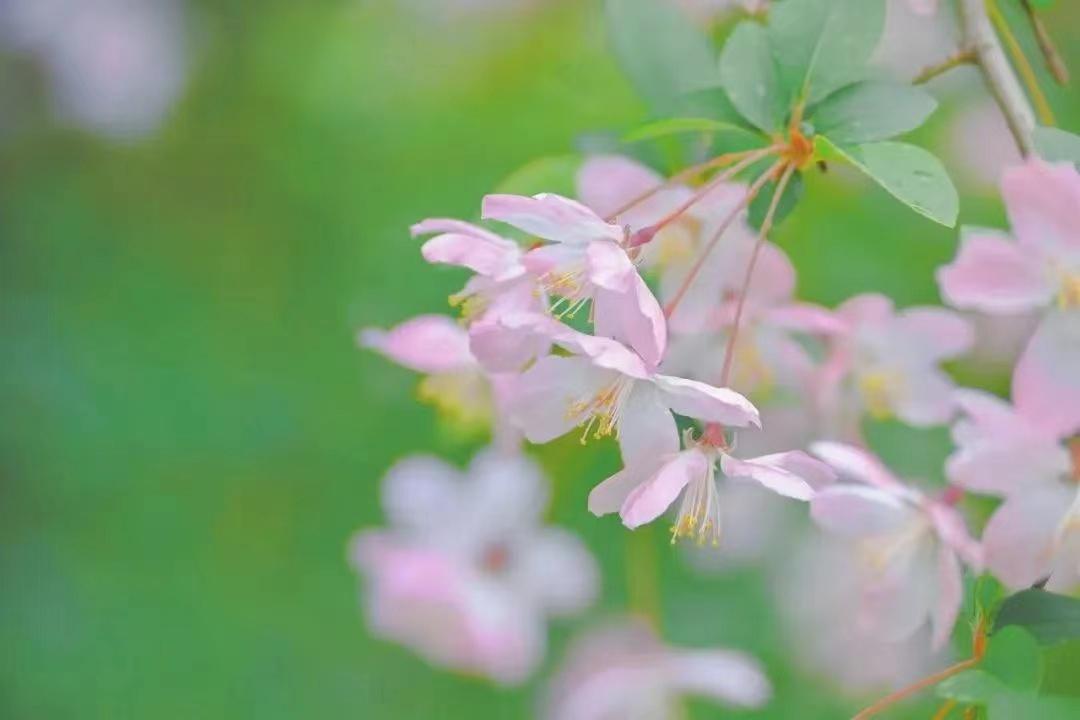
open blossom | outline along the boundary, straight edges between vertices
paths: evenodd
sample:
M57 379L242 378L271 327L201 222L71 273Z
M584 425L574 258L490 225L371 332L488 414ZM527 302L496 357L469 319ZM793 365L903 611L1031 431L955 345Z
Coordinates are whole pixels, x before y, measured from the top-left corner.
M547 484L535 463L521 455L488 450L477 454L465 475L437 458L418 456L402 460L389 471L383 482L383 503L390 527L360 531L352 541L350 555L354 568L363 576L364 606L373 633L409 647L433 664L485 676L506 684L522 682L544 657L546 617L575 614L590 604L597 592L598 570L581 541L568 532L540 524L547 497Z
M888 641L901 641L919 630L929 619L932 629L932 646L939 649L948 640L959 612L962 596L961 561L978 570L982 565L981 548L970 536L960 513L946 500L931 497L902 482L868 451L842 443L818 442L810 449L852 483L835 484L818 492L811 502L811 515L821 528L857 542L860 578L860 607L855 619L863 628Z
M647 453L655 438L677 438L673 413L730 426L758 425L758 412L745 397L728 389L658 373L655 366L633 350L610 338L585 335L547 318L538 318L540 325L555 343L570 352L570 356L550 355L539 360L515 379L508 401L508 414L532 443L545 443L583 425L582 442L591 434L596 438L616 434L622 447Z
M970 324L954 312L934 307L915 307L897 312L889 299L879 294L863 294L850 299L837 308L836 314L847 326L844 332L834 335L830 355L821 371L819 397L825 413L833 417L841 434L849 434L863 412L881 420L894 416L911 425L926 426L948 422L954 410L951 379L938 365L941 361L956 357L967 351L974 341Z
M618 511L625 525L634 528L657 519L682 495L679 513L672 529L673 540L680 537L696 537L698 541L719 544L723 529L717 471L719 466L721 478L755 482L779 495L805 501L814 495L815 489L830 483L834 475L827 466L800 451L783 452L744 460L738 459L712 441L708 432L701 442L694 442L687 436L687 449L680 452L678 438L673 425L669 428L657 427L647 442L622 444L624 468L594 488L589 497L589 509L598 515ZM644 445L650 451L641 452Z
M494 420L496 399L492 384L499 385L499 378L489 378L470 350L468 332L451 318L438 315L422 315L402 323L388 331L374 328L365 328L358 337L361 346L373 349L402 366L426 375L418 389L419 398L434 405L447 418L468 427L484 426Z
M679 648L666 645L642 622L626 621L595 629L574 641L565 661L549 687L542 715L549 720L659 720L680 717L680 698L684 696L700 697L728 707L755 708L763 706L771 696L771 688L759 662L740 651L712 648Z
M1019 361L1013 379L1013 397L1065 434L1080 430L1080 350L1080 174L1072 164L1049 164L1034 158L1023 165L1006 171L1002 180L1002 191L1015 239L995 231L971 230L962 238L960 251L954 261L938 270L938 279L944 298L955 307L1009 315L1041 309L1046 314Z
M1021 589L1049 577L1047 588L1069 592L1080 585L1080 444L1063 436L1053 424L1047 424L1040 415L1019 402L1014 406L984 392L966 390L958 392L958 402L964 414L952 431L958 448L946 465L950 479L963 488L1006 498L984 528L983 539L987 568L1011 588Z
M625 228L607 222L587 207L575 201L554 194L541 194L534 197L507 195L489 195L484 198L482 214L484 218L503 222L548 242L527 252L523 259L525 265L538 279L539 285L546 292L561 299L552 306L557 315L572 315L589 300L593 302L592 317L597 334L617 339L631 345L649 364L658 364L664 353L667 339L664 317L658 302L641 277L625 246L627 240Z

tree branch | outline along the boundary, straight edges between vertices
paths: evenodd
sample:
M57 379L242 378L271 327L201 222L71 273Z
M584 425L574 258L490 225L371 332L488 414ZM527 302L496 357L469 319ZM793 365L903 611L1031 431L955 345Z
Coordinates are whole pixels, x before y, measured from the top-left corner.
M1034 150L1032 135L1036 122L1034 112L1026 95L1004 52L989 17L985 0L958 0L965 47L969 47L975 52L986 83L1003 113L1007 124L1023 156L1031 155Z

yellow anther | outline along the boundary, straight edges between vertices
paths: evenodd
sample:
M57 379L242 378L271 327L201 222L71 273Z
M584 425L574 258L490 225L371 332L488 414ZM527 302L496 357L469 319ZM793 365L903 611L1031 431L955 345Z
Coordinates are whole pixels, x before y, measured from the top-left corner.
M1063 310L1076 308L1080 308L1080 274L1076 273L1069 273L1063 275L1057 299L1059 308Z
M875 419L884 420L892 417L892 410L891 391L896 382L896 378L889 373L881 371L862 373L858 379L858 388L862 397L868 413Z

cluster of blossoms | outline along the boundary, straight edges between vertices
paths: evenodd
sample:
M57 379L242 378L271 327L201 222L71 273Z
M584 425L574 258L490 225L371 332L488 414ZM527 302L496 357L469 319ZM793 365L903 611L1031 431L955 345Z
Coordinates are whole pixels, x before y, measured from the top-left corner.
M943 296L954 308L995 313L1041 312L1044 316L1015 370L1012 405L980 391L957 388L939 365L970 350L975 332L960 313L930 306L898 310L883 295L859 295L832 310L795 300L795 272L785 254L747 223L750 188L730 180L730 171L694 186L673 182L625 156L593 156L578 171L578 200L550 194L486 196L481 216L529 236L524 244L469 222L432 218L412 227L427 262L464 267L474 274L452 300L462 319L425 315L388 330L363 330L361 343L426 376L419 393L457 423L492 422L495 444L476 459L465 480L436 459L410 459L393 468L383 492L393 530L362 532L354 543L354 564L368 579L368 608L375 631L415 648L434 662L513 683L527 676L543 655L543 617L581 611L597 592L597 572L585 548L565 532L540 526L544 481L519 447L578 432L581 442L610 436L617 440L624 467L592 489L587 506L597 516L616 512L628 529L651 523L673 508L672 538L722 545L725 488L750 483L788 500L807 502L816 525L845 543L847 603L830 603L833 621L853 627L853 642L895 653L914 640L940 650L951 635L962 600L962 568L988 569L1016 589L1049 577L1050 588L1072 589L1080 579L1080 446L1074 438L1080 428L1080 182L1076 168L1033 160L1007 172L1003 189L1016 239L988 231L968 231L956 259L938 272ZM763 703L769 688L754 661L729 651L666 650L648 630L624 628L584 642L569 665L588 655L589 672L565 671L551 717L596 717L619 702L613 678L643 677L636 704L664 704L678 691L697 692L739 705ZM899 478L868 450L859 430L864 418L893 418L918 428L953 423L956 450L946 463L950 486L938 490ZM980 541L972 536L958 506L967 491L1004 497ZM736 432L767 454L740 458ZM656 295L642 276L656 278Z

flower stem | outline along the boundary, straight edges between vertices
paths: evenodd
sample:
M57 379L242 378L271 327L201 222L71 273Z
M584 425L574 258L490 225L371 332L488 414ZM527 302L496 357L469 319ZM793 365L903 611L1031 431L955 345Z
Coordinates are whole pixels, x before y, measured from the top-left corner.
M879 700L853 716L852 720L864 720L878 714L882 711L928 687L935 685L944 680L963 671L978 665L979 660L975 658L971 658L959 662L941 671L916 682Z
M957 704L957 701L953 699L949 699L938 710L933 717L933 720L945 720L948 715Z
M1040 18L1030 0L1021 0L1021 4L1028 18L1048 70L1059 85L1066 86L1069 82L1069 74L1068 69L1045 25Z
M970 48L964 48L956 51L940 62L926 67L922 70L913 78L911 82L916 85L923 84L937 77L954 68L964 65L973 64L978 60L975 51Z
M664 309L665 316L670 318L696 278L706 260L723 234L743 209L745 209L777 169L783 165L784 161L777 161L770 168L751 184L746 194L736 205L723 220L713 234L706 246L696 259L689 273Z
M609 222L614 221L617 217L650 198L663 189L673 184L684 182L702 173L740 160L748 156L760 153L766 154L764 148L752 150L722 154L701 163L687 167L649 190L635 197L604 219Z
M722 367L720 385L725 388L728 384L733 363L734 351L747 298L754 270L762 247L768 233L772 226L779 203L788 184L796 168L794 164L787 164L784 169L771 199L768 209L761 226L748 263L742 286L739 293L730 337L725 350L724 362Z
M1056 125L1056 119L1034 71L1022 48L997 5L995 0L986 0L986 6L991 22L1004 42L1016 68L1026 87L1037 112L1040 122L1045 125Z

